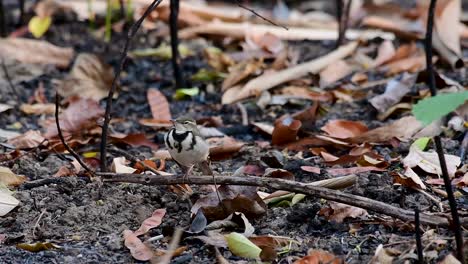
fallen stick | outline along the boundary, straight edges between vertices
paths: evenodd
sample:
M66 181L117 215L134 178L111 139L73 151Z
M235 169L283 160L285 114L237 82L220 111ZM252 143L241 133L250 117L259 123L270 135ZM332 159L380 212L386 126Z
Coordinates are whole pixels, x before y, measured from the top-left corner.
M222 104L228 104L233 103L247 98L253 96L255 96L266 90L270 89L280 84L297 79L310 73L316 73L333 63L350 55L358 46L358 42L356 41L342 46L334 51L323 56L301 64L283 70L268 74L264 74L256 78L251 80L242 88L234 93L227 91L222 98Z
M179 33L180 38L192 38L200 34L217 35L225 36L240 39L245 39L246 33L254 35L260 35L268 33L272 34L283 40L336 40L338 36L337 30L331 29L323 29L299 27L288 27L288 31L280 27L269 25L245 23L228 23L216 21L202 25L182 29ZM367 40L379 37L384 39L393 40L395 36L391 33L374 30L348 30L346 33L346 39L352 40L363 39Z
M312 196L350 205L397 218L404 221L414 222L414 212L393 206L383 202L377 201L367 198L321 187L314 186L304 183L274 178L247 176L238 177L218 176L216 178L217 183L221 185L226 184L234 185L257 186L266 187L277 190L283 190L297 193L301 193ZM120 182L135 183L149 185L171 185L184 183L186 180L181 174L173 177L163 177L150 175L134 174L99 173L98 175L102 176L104 182ZM426 214L420 214L420 222L425 225L447 227L449 226L449 220L444 217ZM190 184L201 185L208 185L213 183L212 178L208 176L193 176L188 178Z

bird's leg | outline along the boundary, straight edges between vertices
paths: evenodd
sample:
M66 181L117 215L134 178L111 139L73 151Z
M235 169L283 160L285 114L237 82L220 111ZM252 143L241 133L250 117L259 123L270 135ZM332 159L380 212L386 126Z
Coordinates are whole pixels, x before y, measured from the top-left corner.
M188 177L191 173L192 174L194 166L195 165L193 165L189 166L187 169L186 167L185 173L183 177L183 181L184 183L188 183Z
M222 202L222 201L218 188L213 170L211 169L209 160L208 160L201 162L199 165L200 168L205 175L211 175L213 179L213 182L218 199L221 206L225 209L224 205Z

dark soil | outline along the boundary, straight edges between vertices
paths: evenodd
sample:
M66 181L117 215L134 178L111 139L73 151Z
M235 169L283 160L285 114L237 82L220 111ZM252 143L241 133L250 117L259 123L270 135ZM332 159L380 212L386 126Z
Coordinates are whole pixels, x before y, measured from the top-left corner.
M126 229L136 230L144 219L148 218L156 208L167 208L167 214L161 226L150 231L148 236L153 237L175 227L187 227L190 223L190 205L186 200L169 191L166 187L145 186L134 184L101 184L86 177L53 178L58 169L69 162L66 156L43 149L37 149L17 159L2 163L12 168L15 173L27 176L29 181L50 179L50 183L38 185L25 183L16 190L14 196L21 201L20 205L5 217L0 218L0 234L7 235L0 249L1 263L137 263L123 244L122 231ZM343 224L332 223L317 213L323 206L323 201L314 197L307 198L292 208L270 207L266 215L252 222L257 235L266 234L290 237L298 241L288 252L279 256L277 263L288 263L296 257L305 255L310 248L327 250L346 259L347 263L367 263L373 255L378 245L403 241L399 246L403 251L415 246L414 233L403 223L384 216L370 216L368 221L347 219ZM121 82L121 91L114 105L114 118L124 118L123 122L113 125L112 129L123 133L144 132L163 148L162 136L165 131L158 131L139 125L138 119L151 116L145 93L148 88L158 88L170 99L173 95L171 66L168 61L153 59L128 59ZM208 93L204 84L188 82L187 87L196 85L202 88L202 93L191 100L179 101L171 100L171 111L174 117L188 112L197 118L213 116L220 116L226 126L225 132L248 144L231 158L213 163L218 173L229 174L242 165L260 164L260 159L274 149L263 150L253 141L270 139L252 128L240 126L241 116L236 106L219 106L221 92ZM358 183L345 191L408 209L432 210L437 207L424 195L406 188L393 185L393 178L387 173L364 173L359 175ZM70 23L54 24L44 39L58 45L72 47L78 52L90 52L99 54L110 64L117 68L125 34L114 34L110 45L93 38L86 23ZM360 120L372 128L383 124L375 119L376 113L365 100L357 102L325 105L330 111L316 122L317 130L330 119ZM321 160L304 153L306 159L296 156L297 152L291 152L285 156L284 168L294 173L297 181L308 182L334 177L325 173L318 175L301 171L300 165L321 166ZM69 71L50 68L48 72L31 80L22 82L16 85L22 101L27 101L39 84L43 83L50 102L54 94L52 80L62 78ZM182 255L173 259L172 263L215 263L214 249L196 240L186 239L180 243L189 247ZM16 111L10 111L0 114L0 128L7 128L17 121L21 124L20 133L31 129L40 129L39 118ZM273 121L283 113L291 113L304 108L291 105L262 111L253 104L246 104L250 121ZM302 48L301 56L309 58L328 52L332 44L302 42L293 44ZM18 243L45 242L52 242L62 248L34 253L14 247ZM183 60L183 70L186 77L207 66L198 54ZM149 33L139 33L135 38L133 48L156 47L162 40ZM399 148L377 147L378 153L387 157L407 154L408 144L402 144ZM460 141L443 138L447 153L457 153ZM151 157L151 149L126 147L127 151L135 155ZM171 232L163 240L152 242L154 248L166 249ZM0 88L2 101L15 100L3 84ZM232 263L241 259L224 250L223 255ZM99 150L98 141L87 146L87 150ZM360 226L356 233L350 233L350 226L356 224ZM0 146L0 155L12 151L4 146ZM169 163L168 171L179 169L173 163ZM466 203L467 197L463 196L457 199L460 204ZM450 239L447 252L453 247ZM439 230L439 234L444 234L445 230Z

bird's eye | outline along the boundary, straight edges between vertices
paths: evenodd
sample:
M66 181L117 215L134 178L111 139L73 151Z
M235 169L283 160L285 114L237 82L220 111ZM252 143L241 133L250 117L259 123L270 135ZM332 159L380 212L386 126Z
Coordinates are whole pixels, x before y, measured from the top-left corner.
M189 124L191 122L187 121L184 121L184 124Z

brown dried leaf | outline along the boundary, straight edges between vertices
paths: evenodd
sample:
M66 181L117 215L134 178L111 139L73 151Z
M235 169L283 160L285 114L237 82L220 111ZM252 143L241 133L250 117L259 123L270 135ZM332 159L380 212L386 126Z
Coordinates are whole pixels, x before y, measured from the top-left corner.
M142 261L146 261L150 260L153 256L153 254L152 250L141 241L132 231L128 230L124 230L123 232L124 242L125 246L130 250L132 256L136 259Z
M301 166L301 169L305 171L317 174L320 174L321 170L319 167L307 166Z
M410 188L417 188L425 190L427 188L426 187L418 175L410 168L406 168L406 169L403 176L402 174L395 172L391 174L394 176L394 183L397 183Z
M397 74L402 72L406 72L415 73L420 71L426 67L425 56L424 54L419 55L417 54L410 57L399 60L389 63L382 67L383 70L386 71L386 75L389 76Z
M460 37L460 32L461 2L460 0L442 0L437 2L434 21L436 31L439 36L441 41L452 51L456 53L457 55L461 56Z
M42 115L43 114L53 114L55 111L55 104L49 103L37 103L35 104L23 104L20 106L20 110L26 114Z
M104 110L100 108L99 103L91 99L76 98L71 100L70 104L67 109L60 114L59 117L60 124L63 134L79 134L83 132L83 130L89 129L97 126L96 120L104 115ZM48 139L52 138L58 135L58 133L55 122L51 122L46 128L46 132L44 137Z
M388 40L385 40L379 47L377 52L377 56L374 61L374 65L372 66L376 67L381 65L385 63L391 59L396 55L396 51L392 41Z
M148 103L150 107L152 115L155 120L169 121L173 118L172 117L170 110L169 104L166 97L158 90L153 88L149 88L147 93L147 97Z
M12 172L9 168L1 166L0 167L0 184L2 184L8 186L18 186L24 182L25 182L26 178L25 176L16 175L16 174Z
M162 222L162 220L166 213L166 209L158 209L153 212L152 216L144 220L139 229L133 233L137 236L142 235L146 233L151 229L159 226Z
M367 211L361 208L356 207L340 203L332 202L330 202L330 204L329 208L325 208L320 210L320 214L325 216L329 221L334 221L338 223L342 223L343 222L345 218L356 218L368 215Z
M336 62L328 65L325 69L320 72L320 87L325 87L334 83L340 80L353 72L353 68L343 60L340 60Z
M330 175L335 176L342 175L357 174L365 172L373 171L377 171L382 172L387 170L373 166L364 166L362 167L340 168L327 169L327 171Z
M134 147L144 146L149 147L152 149L158 149L158 145L154 143L145 136L146 135L142 133L130 134L126 135L124 134L120 134L114 133L116 134L112 134L108 137L115 143L124 143Z
M0 40L0 57L12 59L25 63L40 64L52 64L58 66L56 67L64 68L68 67L74 56L74 51L70 48L64 48L56 46L45 41L34 40L21 38L5 38Z
M367 142L371 143L384 142L391 140L393 138L397 138L401 140L407 140L411 138L415 134L423 128L422 124L413 116L406 116L390 124L368 131L363 134L356 137L350 139L351 142L356 143L360 143Z
M207 219L214 220L219 220L224 219L229 215L236 212L243 213L247 218L252 219L264 215L266 212L266 205L262 199L258 196L256 187L248 186L243 186L223 185L218 188L219 193L223 206L219 202L216 192L213 192L197 200L192 207L191 212L195 214L198 210L202 209Z
M229 69L229 73L228 75L223 82L222 87L222 91L225 91L242 81L244 80L251 75L263 68L264 65L263 60L259 60L253 59L254 60L250 60L242 62L234 66Z
M342 258L337 257L331 253L321 250L314 250L312 249L308 251L308 255L294 262L293 264L321 264L325 263L332 264L342 264L343 262Z
M234 139L235 138L224 136L226 137L216 138L210 138L206 140L207 142L210 146L210 156L212 160L220 160L230 156L238 152L244 145L245 144Z
M113 68L102 60L96 55L88 53L80 53L75 60L73 67L69 75L62 81L57 81L57 90L60 95L64 97L77 96L84 98L89 98L98 101L108 96L109 88L110 90L114 76Z
M290 116L285 116L278 119L275 123L275 127L272 134L272 145L280 145L296 141L297 139L297 134L302 125L302 122L294 119Z
M276 54L280 52L284 49L284 45L281 39L274 35L268 32L259 34L250 34L247 32L245 39L246 44L248 49L256 50L257 49L262 49L271 53Z
M350 138L358 136L368 131L367 126L361 122L344 120L331 120L324 126L321 129L329 135L329 136L337 138L342 139Z
M8 139L8 143L14 146L19 149L25 149L38 147L41 143L43 143L45 139L38 130L30 130L25 133L16 137Z

